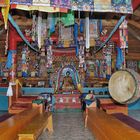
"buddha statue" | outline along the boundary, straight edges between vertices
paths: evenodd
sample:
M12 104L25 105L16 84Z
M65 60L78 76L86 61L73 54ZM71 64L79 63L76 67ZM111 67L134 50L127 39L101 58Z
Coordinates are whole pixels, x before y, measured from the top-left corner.
M67 70L66 75L63 79L62 86L62 90L74 90L75 88L72 77L70 76L70 72L68 71Z

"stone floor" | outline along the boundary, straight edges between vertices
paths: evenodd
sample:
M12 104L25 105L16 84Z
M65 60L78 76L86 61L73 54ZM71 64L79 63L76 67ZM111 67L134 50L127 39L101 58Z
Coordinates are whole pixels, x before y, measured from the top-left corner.
M38 140L95 140L95 139L88 129L84 128L84 121L81 112L69 112L67 113L54 113L53 115L54 129L54 133L50 134L46 131L40 136ZM130 116L135 119L139 121L140 121L140 110L133 110L129 111L129 116Z
M80 112L69 112L65 113L54 113L53 115L54 125L53 123L54 127L54 133L50 134L46 133L48 132L46 131L40 136L38 140L95 140L91 133L87 130L89 129L84 128L84 121L82 115L82 113Z

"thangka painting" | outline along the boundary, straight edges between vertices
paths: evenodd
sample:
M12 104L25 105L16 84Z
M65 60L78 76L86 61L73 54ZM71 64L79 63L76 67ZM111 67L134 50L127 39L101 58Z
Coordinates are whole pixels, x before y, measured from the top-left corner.
M93 11L94 9L94 1L92 0L72 0L71 2L71 6L73 10L87 11Z
M50 0L33 0L33 5L42 6L50 6Z
M103 12L108 11L112 11L111 8L111 0L94 0L94 11L105 11Z
M132 13L133 11L131 0L112 0L112 10L116 12L125 13Z
M72 40L73 36L72 35L72 27L71 26L67 27L66 27L63 25L61 25L61 40Z
M10 0L10 4L18 4L31 5L33 0Z
M90 35L90 39L97 38L98 38L99 34L98 33L98 20L92 20L94 19L90 20L89 27Z

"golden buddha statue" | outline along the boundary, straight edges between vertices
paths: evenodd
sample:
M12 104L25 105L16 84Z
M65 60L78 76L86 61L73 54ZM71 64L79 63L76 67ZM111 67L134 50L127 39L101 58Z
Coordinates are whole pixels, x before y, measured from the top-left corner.
M66 75L63 79L62 88L62 90L74 90L75 87L73 81L72 77L70 76L70 72L68 71L67 70Z

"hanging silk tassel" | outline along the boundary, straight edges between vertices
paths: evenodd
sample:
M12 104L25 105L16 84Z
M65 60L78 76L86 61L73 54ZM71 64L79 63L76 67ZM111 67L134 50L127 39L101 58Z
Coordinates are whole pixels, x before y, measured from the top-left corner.
M8 42L9 30L7 29L6 37L5 46L5 55L7 55L8 46Z
M90 45L90 41L89 28L89 13L87 13L86 18L86 49L89 49Z
M38 17L38 31L37 29L38 33L38 44L39 50L41 47L41 43L42 45L41 40L41 36L42 22L42 14L43 13L39 12Z
M35 41L36 39L36 15L33 15L32 22L32 40Z
M127 24L127 20L124 20L120 26L119 28L120 38L120 47L123 48L127 48L128 50L128 33Z
M74 25L74 41L77 46L78 43L77 39L78 37L78 24L76 22Z
M117 53L116 64L116 68L119 69L121 68L124 61L124 58L122 50L120 47L117 47Z
M10 0L5 0L6 6L7 7L2 7L2 13L4 20L5 25L5 29L7 29L8 21L8 16L10 5Z
M80 21L80 32L83 33L84 31L84 20L82 18Z
M99 20L99 30L101 34L103 28L102 25L102 20Z

